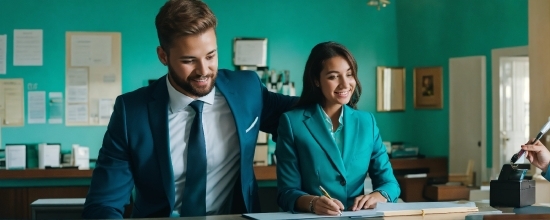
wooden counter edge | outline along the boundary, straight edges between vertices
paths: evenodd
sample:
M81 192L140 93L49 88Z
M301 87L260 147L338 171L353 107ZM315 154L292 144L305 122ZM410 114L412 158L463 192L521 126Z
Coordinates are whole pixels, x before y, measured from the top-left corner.
M13 179L48 179L71 178L91 178L92 176L93 170L62 169L28 169L24 170L0 170L0 180ZM258 181L263 181L276 180L276 166L254 166L254 172L256 177Z
M24 170L0 170L0 179L49 179L70 178L91 178L93 170L64 169L28 169Z
M277 166L254 166L254 171L257 181L275 181L277 180L276 167Z

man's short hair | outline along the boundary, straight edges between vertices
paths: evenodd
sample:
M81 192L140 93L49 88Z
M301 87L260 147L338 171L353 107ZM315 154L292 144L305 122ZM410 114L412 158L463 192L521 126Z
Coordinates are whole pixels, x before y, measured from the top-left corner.
M217 20L214 14L206 4L200 0L168 0L160 9L156 17L155 23L160 45L167 54L170 48L174 39L184 36L193 35L202 33L211 28L215 28L217 24Z

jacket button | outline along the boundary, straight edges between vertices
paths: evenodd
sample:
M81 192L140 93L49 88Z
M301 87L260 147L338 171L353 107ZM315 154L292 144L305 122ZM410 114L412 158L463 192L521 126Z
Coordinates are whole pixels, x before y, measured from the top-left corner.
M346 185L346 180L344 179L343 178L340 182L341 185L344 186Z

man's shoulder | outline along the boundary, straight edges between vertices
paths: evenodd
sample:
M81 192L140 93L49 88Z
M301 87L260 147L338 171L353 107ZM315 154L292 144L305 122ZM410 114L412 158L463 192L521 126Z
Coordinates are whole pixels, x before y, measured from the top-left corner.
M235 71L226 69L219 69L218 72L218 76L220 76L231 80L235 79L239 80L248 79L254 79L254 80L258 79L258 76L256 72L249 70L239 70Z

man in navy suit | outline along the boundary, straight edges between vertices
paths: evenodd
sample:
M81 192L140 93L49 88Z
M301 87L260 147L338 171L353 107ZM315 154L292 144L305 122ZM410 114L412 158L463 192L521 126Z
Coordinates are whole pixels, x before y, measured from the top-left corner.
M133 188L135 193L132 217L194 216L254 212L258 212L260 207L257 192L257 185L253 171L253 160L258 130L275 134L280 115L291 107L297 100L290 97L268 92L254 72L218 70L218 57L215 29L217 20L206 4L198 0L170 0L162 7L156 17L156 26L160 45L156 50L161 63L168 67L168 74L148 86L122 95L117 98L98 158L83 213L84 218L122 218L124 207L129 201ZM196 154L196 144L202 145L202 154ZM202 196L196 196L196 192L203 192Z

